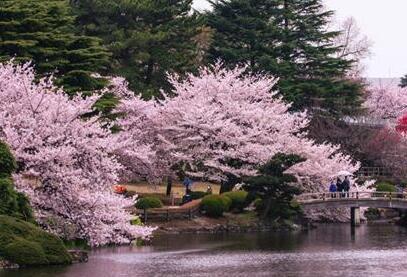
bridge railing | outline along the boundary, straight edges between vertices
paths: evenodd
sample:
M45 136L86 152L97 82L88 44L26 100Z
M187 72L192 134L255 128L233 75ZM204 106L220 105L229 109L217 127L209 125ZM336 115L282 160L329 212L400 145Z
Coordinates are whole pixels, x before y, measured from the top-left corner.
M296 196L296 200L301 203L304 203L316 201L333 201L353 199L366 199L389 200L395 199L402 200L407 200L407 193L403 192L387 192L365 191L351 191L349 192L337 192L333 193L329 192L307 193Z

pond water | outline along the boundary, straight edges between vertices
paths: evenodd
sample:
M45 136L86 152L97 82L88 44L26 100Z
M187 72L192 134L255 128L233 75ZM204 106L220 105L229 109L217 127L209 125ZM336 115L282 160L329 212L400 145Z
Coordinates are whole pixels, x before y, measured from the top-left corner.
M317 229L295 233L284 232L274 233L207 235L168 235L156 237L153 241L151 246L141 247L120 247L99 249L90 253L89 262L65 267L54 266L50 267L0 271L0 277L39 277L62 276L66 277L157 276L314 276L407 276L407 229L391 225L363 225L354 229L347 224L332 224L330 225L319 225Z

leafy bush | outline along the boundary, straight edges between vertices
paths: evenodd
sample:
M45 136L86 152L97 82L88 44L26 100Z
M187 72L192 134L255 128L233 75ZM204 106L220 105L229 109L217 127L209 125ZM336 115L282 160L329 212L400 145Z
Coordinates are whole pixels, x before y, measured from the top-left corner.
M160 199L163 205L170 206L171 204L172 206L173 200L175 205L179 205L180 204L182 199L180 197L176 197L176 195L174 198L161 193L138 193L134 191L129 191L129 190L125 193L125 197L133 197L136 195L140 196L139 197L138 199L150 197L152 197Z
M206 196L207 195L209 194L207 192L199 191L192 191L190 194L190 195L192 199L193 200L200 199Z
M42 230L33 224L8 216L0 215L0 256L14 263L21 265L37 265L60 264L67 264L71 263L71 258L62 241L57 237Z
M383 192L395 192L396 190L395 186L389 182L380 182L376 184L376 191Z
M132 218L130 222L132 226L133 225L139 226L143 225L140 217L138 216L136 216Z
M145 197L140 199L136 202L135 207L139 209L160 208L164 205L163 204L161 200L159 198L155 197Z
M230 198L223 195L220 195L222 201L224 205L224 212L226 212L230 211L232 204L232 200Z
M230 191L232 192L227 192L222 194L222 195L231 199L232 203L230 208L233 210L235 210L241 212L246 206L246 198L248 194L246 191Z
M369 220L375 220L380 219L381 216L380 213L379 209L375 208L368 208L364 213L365 217Z
M0 178L5 177L9 177L15 171L17 167L16 162L9 148L6 144L1 141L0 142Z
M222 213L227 210L227 206L228 200L223 197L219 195L208 195L203 198L200 204L201 211L203 211L207 216L212 217L220 217L224 214Z

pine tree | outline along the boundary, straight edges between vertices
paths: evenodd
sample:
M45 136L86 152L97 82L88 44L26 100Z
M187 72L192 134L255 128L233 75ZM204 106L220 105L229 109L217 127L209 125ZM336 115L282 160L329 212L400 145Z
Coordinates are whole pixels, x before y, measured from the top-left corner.
M402 88L403 88L407 87L407 74L405 75L401 78L399 86Z
M264 71L280 77L279 88L286 100L294 103L294 108L300 109L306 107L317 105L322 107L324 111L349 113L360 105L359 99L361 87L360 83L345 80L345 73L351 68L352 62L333 56L341 48L333 46L333 39L340 33L327 31L327 25L332 16L333 12L324 10L320 0L221 0L211 2L213 6L213 11L207 14L208 26L215 30L214 41L208 55L208 59L212 62L218 59L223 59L227 65L233 66L240 63L247 63L250 70L255 72Z
M64 86L66 92L89 91L102 88L106 84L104 80L91 77L91 72L104 72L109 62L109 56L107 50L101 46L101 40L92 36L76 35L74 25L75 19L68 0L1 0L0 5L0 60L4 61L14 57L16 62L32 60L38 73L43 74L53 73L58 78L58 84Z
M198 48L194 40L200 29L201 24L197 15L191 13L192 0L84 0L80 1L73 1L73 5L76 9L78 16L78 26L84 34L101 37L113 55L114 62L111 69L113 73L124 77L130 82L130 88L140 93L147 98L160 95L160 89L169 90L169 84L166 79L167 72L182 73L196 69L196 59Z
M257 210L262 213L263 218L279 219L282 220L291 218L299 213L300 211L299 207L293 203L294 196L300 194L300 189L295 185L298 181L295 176L287 173L286 172L289 168L305 160L297 155L288 155L280 153L272 157L272 159L261 167L260 168L257 176L250 177L245 180L244 189L249 192L247 199L248 202L252 201L257 198L261 198L261 204L257 206Z

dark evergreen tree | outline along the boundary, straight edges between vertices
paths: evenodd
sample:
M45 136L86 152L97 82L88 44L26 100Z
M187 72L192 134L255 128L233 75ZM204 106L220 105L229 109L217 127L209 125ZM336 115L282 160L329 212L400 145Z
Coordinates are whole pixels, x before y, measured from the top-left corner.
M306 107L315 106L322 107L325 111L348 113L359 107L360 101L361 83L346 80L345 75L352 62L340 58L336 58L334 54L341 49L333 45L333 39L340 33L327 31L327 24L332 16L333 12L324 10L321 0L221 0L211 2L213 6L213 11L207 13L207 23L215 32L212 46L208 55L208 59L211 63L221 58L228 66L234 66L241 63L247 63L250 71L259 72L266 72L280 78L278 86L285 99L294 103L294 108L300 109Z
M403 88L407 87L407 75L406 75L401 78L399 86L402 88Z
M166 72L182 73L195 70L198 51L197 43L194 39L200 30L201 21L197 15L191 13L192 0L80 0L72 1L78 15L77 25L85 35L97 36L103 39L105 44L113 54L114 61L111 67L113 73L125 77L129 82L132 89L142 94L147 98L160 95L160 89L169 90L169 84L166 79Z
M295 176L285 173L286 170L298 163L304 161L304 159L296 155L276 154L271 160L260 168L258 176L250 177L245 181L244 189L249 192L247 199L250 203L253 199L260 198L262 202L261 209L262 215L264 218L277 219L290 219L300 212L299 206L293 203L293 197L301 192L295 185L297 181Z
M36 71L41 74L53 73L58 78L57 83L64 86L67 92L86 91L102 88L105 84L105 80L90 77L92 72L102 72L106 69L109 62L109 56L107 50L101 46L101 42L99 38L76 34L74 25L75 19L68 0L1 0L0 5L0 60L4 61L15 57L15 61L34 61Z

